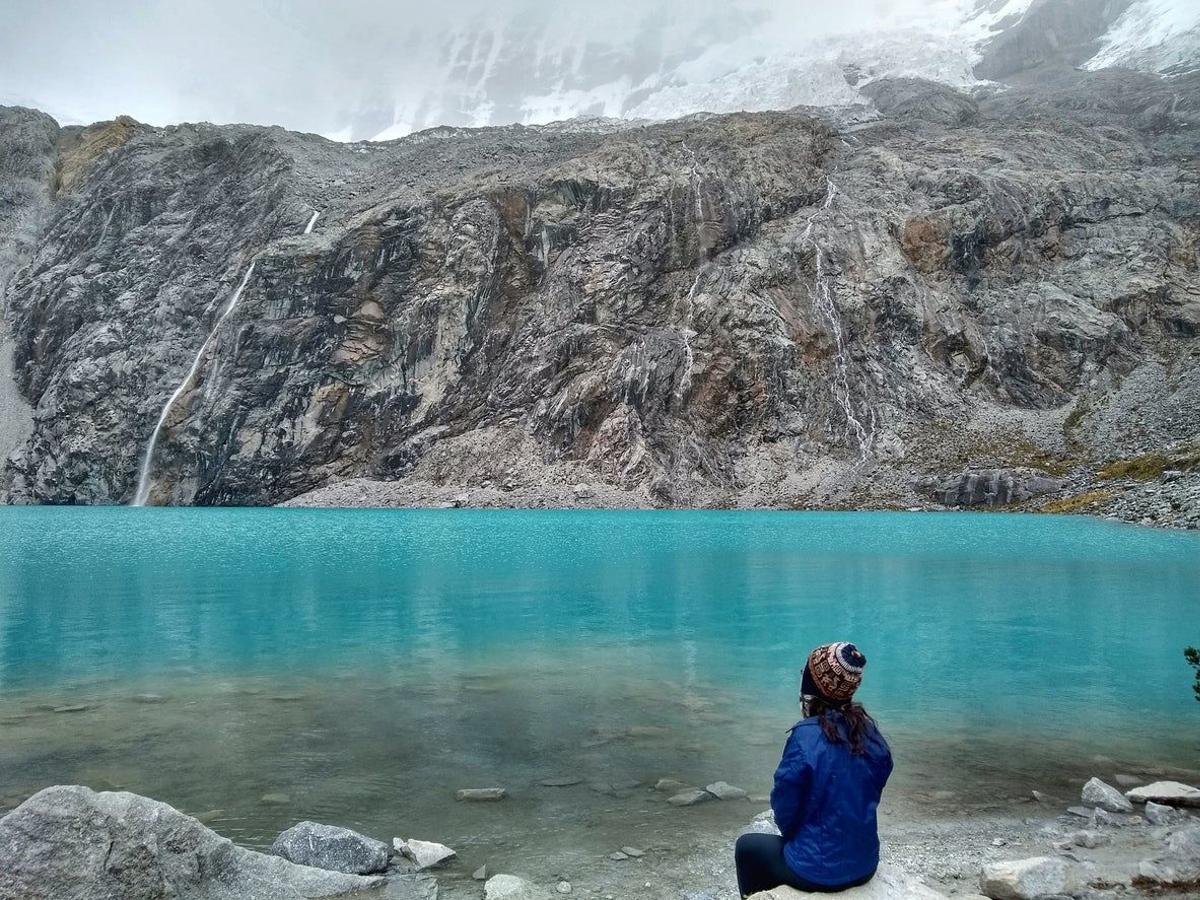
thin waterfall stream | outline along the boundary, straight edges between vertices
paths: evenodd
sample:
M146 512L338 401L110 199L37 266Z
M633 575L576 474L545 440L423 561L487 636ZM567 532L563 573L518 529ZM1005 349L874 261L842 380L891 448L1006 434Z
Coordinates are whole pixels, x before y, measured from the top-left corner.
M838 191L836 184L827 176L827 191L823 204L808 220L801 243L812 248L814 254L816 269L815 287L811 294L814 306L828 321L835 345L833 382L831 386L834 398L858 444L860 466L867 461L874 438L874 413L869 427L855 414L849 384L849 356L841 320L825 270L825 252L813 237L814 226L818 216L832 207Z
M184 378L168 398L162 409L141 460L136 491L130 505L140 507L147 504L153 484L152 471L154 454L163 429L173 407L191 384L198 372L206 352L225 322L235 310L255 270L258 257L254 256L242 279L196 354L191 365ZM311 234L321 212L314 211L303 232L304 236Z

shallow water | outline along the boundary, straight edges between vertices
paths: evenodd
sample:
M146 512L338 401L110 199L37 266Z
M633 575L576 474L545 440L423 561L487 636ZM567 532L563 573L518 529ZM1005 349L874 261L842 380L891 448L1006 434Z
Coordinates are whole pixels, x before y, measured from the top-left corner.
M68 781L134 790L175 804L246 844L261 845L302 817L343 824L380 836L419 836L456 845L467 864L519 862L530 872L552 873L629 843L683 848L695 836L744 823L762 804L724 803L677 811L646 786L664 775L701 785L723 779L765 794L786 728L794 721L797 669L811 644L844 637L858 641L870 659L862 699L884 724L900 763L886 809L895 817L919 806L927 815L1006 807L1036 787L1067 797L1087 775L1145 768L1196 768L1200 726L1181 649L1200 640L1200 541L1196 536L1131 528L1085 519L956 514L74 509L0 509L0 803L11 805L41 786ZM456 788L497 785L511 792L500 804L456 804ZM543 788L540 779L577 776L579 785Z

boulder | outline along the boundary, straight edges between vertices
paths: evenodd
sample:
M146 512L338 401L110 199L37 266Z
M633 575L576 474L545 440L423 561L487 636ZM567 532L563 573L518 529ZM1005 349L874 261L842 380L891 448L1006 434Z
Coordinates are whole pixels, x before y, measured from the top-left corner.
M723 781L719 781L707 786L706 791L721 800L732 800L745 799L747 796L747 791Z
M914 485L940 504L947 506L993 506L1026 501L1036 496L1060 490L1066 482L1043 473L1017 470L990 470L978 472L966 472L956 475L921 480Z
M308 821L304 821L281 833L271 847L271 853L297 864L349 874L365 875L382 872L387 869L389 854L387 845L348 829Z
M169 805L126 792L96 792L82 786L59 786L41 790L0 821L0 897L29 900L160 900L167 896L183 900L244 900L249 897L288 900L332 897L382 886L382 877L354 875L298 865L283 858L240 848Z
M1124 796L1129 800L1138 803L1144 803L1148 801L1174 807L1200 807L1200 789L1174 781L1162 781L1134 788L1126 792Z
M1156 857L1142 861L1139 865L1139 874L1142 878L1159 885L1189 885L1200 880L1200 825L1190 825L1169 835L1166 842L1166 851Z
M873 879L865 885L839 893L835 896L847 900L946 900L945 895L928 887L917 879L887 864L883 864ZM752 895L751 900L802 900L806 898L828 898L830 894L802 892L788 887L779 887L772 890Z
M1114 813L1132 812L1133 808L1132 803L1117 789L1097 778L1092 777L1083 787L1081 795L1083 802L1095 807Z
M991 863L984 867L980 880L980 893L993 900L1031 900L1044 895L1071 894L1078 885L1079 879L1073 867L1065 860L1052 857L1037 857L1029 859Z
M456 857L454 850L440 843L411 839L406 841L396 837L392 843L396 851L414 863L418 871L436 867Z

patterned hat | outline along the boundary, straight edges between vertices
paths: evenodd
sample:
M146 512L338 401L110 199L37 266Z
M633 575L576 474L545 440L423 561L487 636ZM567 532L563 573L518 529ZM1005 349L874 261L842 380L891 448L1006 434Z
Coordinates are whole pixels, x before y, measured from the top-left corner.
M837 703L849 701L861 683L866 659L854 644L847 642L838 642L817 647L812 651L804 668L801 689L802 695L815 695Z

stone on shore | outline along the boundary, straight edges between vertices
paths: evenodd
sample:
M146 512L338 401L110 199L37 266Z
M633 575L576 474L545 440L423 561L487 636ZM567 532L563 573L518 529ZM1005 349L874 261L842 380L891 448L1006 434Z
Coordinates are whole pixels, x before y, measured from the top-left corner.
M575 776L564 776L547 778L538 781L539 785L546 787L566 787L578 785L584 782L582 778Z
M1115 813L1121 813L1132 812L1133 808L1132 803L1117 789L1094 777L1085 784L1082 790L1081 796L1084 803Z
M404 840L400 838L394 838L393 843L395 850L413 863L419 871L435 867L455 858L456 854L454 850L442 844L414 839Z
M671 794L676 794L682 791L689 790L694 790L693 786L678 780L669 778L662 778L657 781L654 786L654 791Z
M1162 826L1172 824L1179 819L1181 814L1173 807L1156 803L1152 800L1148 800L1145 804L1143 815L1151 825Z
M163 803L126 792L96 792L82 786L58 786L41 790L0 821L0 897L28 900L160 900L166 896L198 900L244 900L251 897L290 900L332 897L377 887L385 882L379 876L361 876L298 865L280 857L246 850L211 831L196 820Z
M389 854L387 844L347 829L308 821L304 821L282 832L273 843L270 853L297 864L349 874L366 875L383 872L387 869Z
M1142 878L1159 885L1170 886L1192 885L1200 880L1200 825L1190 825L1169 835L1166 842L1167 848L1165 852L1156 857L1142 861L1139 865L1139 874Z
M713 795L704 790L694 789L683 791L672 796L668 799L668 803L674 806L683 807L696 805L714 799Z
M889 865L883 864L873 879L865 885L835 894L844 900L946 900L945 895L928 887L918 880ZM753 895L749 900L796 900L828 898L830 894L802 892L788 887L780 887Z
M504 874L497 874L488 879L484 886L484 900L545 900L550 896L547 892L516 876Z
M1124 796L1129 800L1138 803L1144 803L1148 801L1174 807L1200 807L1200 789L1174 781L1160 781L1127 791Z
M461 789L456 792L456 799L460 801L477 802L489 802L498 801L504 799L507 792L505 788L499 787L489 788Z
M980 893L993 900L1031 900L1046 895L1071 895L1078 885L1078 879L1074 869L1067 861L1053 857L1037 857L1028 859L992 863L985 866L980 879Z
M744 799L748 796L746 791L740 788L723 781L718 781L706 787L707 792L722 800L733 800Z

